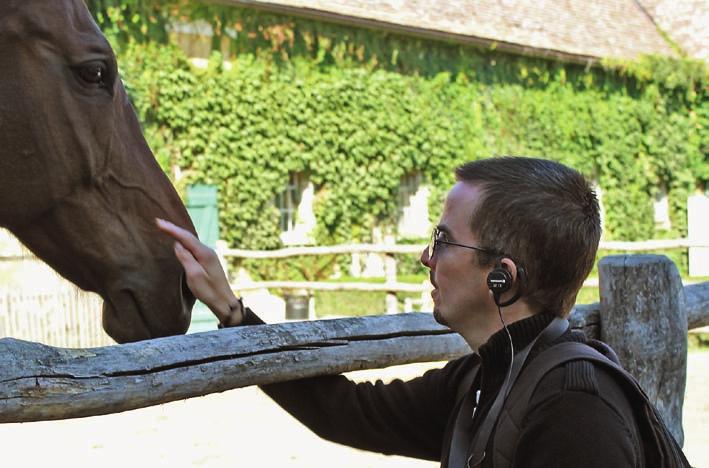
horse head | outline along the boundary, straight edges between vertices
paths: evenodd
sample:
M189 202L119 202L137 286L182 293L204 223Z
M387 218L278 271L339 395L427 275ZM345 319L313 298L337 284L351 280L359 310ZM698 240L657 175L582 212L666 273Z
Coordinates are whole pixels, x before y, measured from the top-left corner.
M100 294L104 300L103 325L107 333L119 343L182 333L188 328L194 298L185 285L183 270L175 258L172 243L156 231L153 219L160 217L195 230L177 194L159 166L142 135L139 123L119 77L114 53L92 18L83 0L1 0L0 5L0 215L0 224L12 232L39 257L81 288Z

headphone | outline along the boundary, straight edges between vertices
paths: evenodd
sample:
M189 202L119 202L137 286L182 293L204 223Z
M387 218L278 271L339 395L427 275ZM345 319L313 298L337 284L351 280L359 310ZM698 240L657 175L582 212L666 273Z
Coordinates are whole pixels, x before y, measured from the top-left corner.
M503 318L501 307L510 305L520 298L526 288L526 272L524 268L516 263L518 288L513 297L505 302L501 302L501 295L512 289L515 282L511 274L502 264L502 259L511 257L500 256L497 260L494 267L487 276L487 286L492 293L500 316L500 320L509 340L510 352L510 361L506 377L487 414L479 425L478 429L471 442L460 437L454 437L451 442L449 457L449 466L479 467L485 457L487 445L503 409L504 403L523 367L531 350L539 343L549 344L553 342L567 330L569 326L567 319L556 318L530 343L516 354L512 338ZM473 391L468 390L463 400L457 417L455 421L454 434L458 431L466 435L469 431L469 414L463 412L462 408L466 407L473 408L473 416L478 403L477 397L473 403ZM473 382L469 381L466 385L470 386Z
M512 298L504 302L500 302L501 295L511 289L514 283L512 276L509 271L502 266L500 257L495 266L490 272L487 277L487 283L488 287L493 294L495 304L499 307L504 307L510 305L520 298L523 292L524 286L526 282L526 273L523 267L517 265L519 288Z

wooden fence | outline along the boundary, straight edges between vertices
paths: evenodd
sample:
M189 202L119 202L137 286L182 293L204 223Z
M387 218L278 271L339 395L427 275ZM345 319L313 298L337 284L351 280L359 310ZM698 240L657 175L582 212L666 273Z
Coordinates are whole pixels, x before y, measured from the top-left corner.
M449 359L471 352L460 336L434 322L430 314L418 313L241 327L93 349L64 349L8 338L0 339L0 422L18 422L59 419L113 413L245 386L279 382L298 378L414 362ZM599 265L601 303L576 306L570 318L572 327L582 330L590 337L601 338L615 348L624 366L636 377L660 411L677 440L683 441L681 418L686 376L688 327L709 325L709 282L683 287L676 266L664 256L649 255L607 256Z
M224 241L219 241L216 249L224 269L228 272L228 258L265 259L280 259L304 256L374 254L384 255L384 283L366 282L291 281L273 281L239 282L232 284L233 289L238 292L261 289L279 289L311 295L313 291L355 291L386 292L386 313L391 314L400 312L397 293L419 293L423 297L429 292L431 287L428 281L418 284L399 282L397 276L396 254L420 255L426 245L366 244L308 247L295 247L266 251L257 251L229 248ZM615 241L602 241L599 246L599 250L610 250L632 252L638 252L698 247L709 247L709 240L699 241L687 239L670 239L668 240L650 240L637 242ZM598 280L590 277L583 285L589 287L598 287ZM410 311L406 306L404 312Z
M30 292L19 290L0 290L0 336L18 337L60 347L93 347L114 344L113 340L103 331L101 323L101 311L103 300L97 295L83 291L70 284L52 292Z
M113 343L101 326L101 301L98 296L80 290L68 282L55 293L37 293L20 290L0 290L0 337L9 336L61 347L92 347L109 345ZM341 282L267 281L234 283L232 287L239 292L261 289L279 289L304 292L308 295L315 291L362 291L386 293L386 305L382 308L389 313L400 313L398 293L416 293L426 298L431 286L425 282L417 284L398 282L396 254L419 255L425 245L377 245L369 244L314 247L298 247L269 251L252 251L228 248L224 243L219 243L217 251L222 258L232 257L257 259L274 258L285 258L303 255L356 254L380 254L385 256L385 267L386 279L384 283L364 282ZM683 239L671 240L654 240L639 242L601 242L601 249L636 251L683 248L709 246L709 242L700 242ZM4 261L38 261L26 250L23 254L0 257ZM405 301L404 312L412 311L415 300ZM590 279L584 284L598 288L598 279ZM229 264L223 259L224 267Z

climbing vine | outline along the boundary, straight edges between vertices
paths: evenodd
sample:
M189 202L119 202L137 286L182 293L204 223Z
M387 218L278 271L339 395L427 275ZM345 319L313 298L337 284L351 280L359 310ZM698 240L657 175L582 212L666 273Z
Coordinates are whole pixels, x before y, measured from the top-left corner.
M443 195L452 182L452 169L463 161L502 154L543 156L573 166L601 185L606 213L605 238L629 240L686 236L686 198L709 181L707 66L692 60L646 57L634 62L607 61L601 66L587 67L463 46L425 41L386 33L214 5L176 0L167 2L90 0L96 18L118 49L123 78L154 150L164 168L179 167L185 176L179 184L206 183L219 185L222 232L228 243L249 248L273 248L279 245L278 213L272 202L292 171L306 171L316 187L317 242L368 241L373 224L389 225L396 215L396 193L403 175L417 169L432 188L431 217L437 218ZM202 20L211 25L213 54L207 69L195 69L171 42L170 23L176 21ZM660 187L669 194L672 229L658 231L653 220L652 201ZM228 70L222 63L227 57L232 65Z

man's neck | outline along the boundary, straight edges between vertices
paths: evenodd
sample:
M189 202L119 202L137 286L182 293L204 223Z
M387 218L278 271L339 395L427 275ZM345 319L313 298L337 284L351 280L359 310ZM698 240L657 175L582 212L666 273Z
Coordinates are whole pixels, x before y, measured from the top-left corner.
M459 332L473 351L477 352L480 346L487 342L491 336L503 328L502 322L500 319L500 313L496 307L485 312L487 318L486 322L487 326L468 326ZM509 306L501 308L502 319L507 326L524 319L530 317L536 313L523 301L519 301Z

